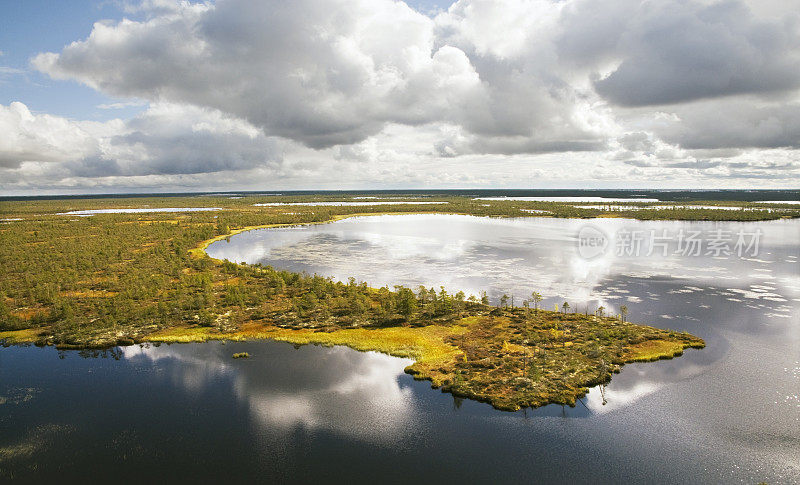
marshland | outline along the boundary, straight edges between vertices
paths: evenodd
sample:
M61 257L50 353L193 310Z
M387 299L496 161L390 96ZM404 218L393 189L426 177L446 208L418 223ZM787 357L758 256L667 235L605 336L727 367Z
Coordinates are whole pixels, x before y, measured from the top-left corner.
M492 200L448 194L266 196L268 195L1 201L1 224L0 336L9 347L0 350L4 422L10 431L0 454L0 474L51 474L66 443L85 442L91 437L76 413L93 390L129 414L96 438L127 451L130 467L157 458L151 440L165 440L169 429L183 437L166 443L205 453L184 437L198 435L231 448L225 457L240 464L246 475L264 472L276 477L294 473L308 452L352 456L363 447L393 443L387 457L399 463L440 459L442 474L479 475L482 461L501 459L512 473L557 473L558 463L581 461L574 450L590 451L622 466L634 457L611 457L606 433L612 429L616 440L640 443L643 434L651 437L636 452L667 477L675 471L659 450L672 449L678 462L699 474L718 473L734 461L755 477L792 473L795 448L779 446L797 416L795 334L798 289L796 283L800 205L743 201L624 202L637 209L581 208L582 202ZM618 254L612 235L654 231L676 237L682 231L731 234L729 254L680 254L676 249ZM693 469L691 457L703 443L719 443L718 427L776 438L769 474L759 464L768 457L729 437L706 455L710 470ZM254 440L270 451L279 440L296 450L268 464L244 464L242 446ZM600 256L579 254L580 233L587 225L608 235L610 244ZM476 457L458 430L468 424L499 451ZM141 409L157 398L162 415L143 427ZM734 234L760 235L757 255L752 246L736 250ZM313 479L331 464L325 460L298 473ZM451 449L475 462L461 467L443 456ZM552 458L546 467L521 457L546 452ZM237 429L250 430L241 445L226 438ZM530 433L549 439L556 452L530 441ZM775 422L753 416L757 409L774 409ZM74 396L67 409L48 411L65 395ZM69 211L130 210L77 217ZM672 430L656 425L668 415L679 420ZM612 479L614 471L583 468L591 474ZM345 205L363 196L382 204ZM422 440L427 444L415 449L397 444ZM159 394L133 392L146 386L161 390ZM231 423L226 430L203 415ZM216 458L199 467L210 474ZM28 400L12 398L30 387Z

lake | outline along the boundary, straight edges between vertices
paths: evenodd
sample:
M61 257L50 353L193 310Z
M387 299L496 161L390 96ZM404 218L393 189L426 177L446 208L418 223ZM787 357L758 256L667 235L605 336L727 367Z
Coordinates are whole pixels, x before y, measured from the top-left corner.
M257 206L337 206L365 206L388 205L441 205L450 203L445 201L374 201L370 202L366 201L321 201L317 202L286 202L264 203L257 203L252 205Z
M654 198L622 198L604 197L582 196L499 196L495 197L476 197L475 200L502 201L528 201L551 202L562 202L566 203L577 202L604 202L608 203L617 202L658 202L661 200Z
M0 349L0 478L73 479L102 476L126 482L152 476L172 481L275 480L292 482L373 480L385 482L701 482L790 483L800 478L800 220L742 223L639 221L616 219L574 220L539 218L499 219L444 215L356 217L328 224L245 232L209 246L210 256L348 279L350 275L373 285L443 286L476 294L485 290L495 301L503 294L514 295L517 306L533 290L544 294L548 308L565 300L582 312L603 306L612 314L627 304L630 320L691 332L706 339L707 349L690 351L676 360L626 365L607 387L593 389L575 408L552 406L511 413L437 391L403 373L407 360L342 348L300 347L274 342L250 342L131 346L104 352L58 352L52 348L16 347ZM235 352L249 352L250 359L231 359Z
M217 211L224 209L216 207L164 208L146 208L126 208L104 209L78 210L60 213L57 215L70 215L86 217L101 214L130 213L163 213L194 212Z

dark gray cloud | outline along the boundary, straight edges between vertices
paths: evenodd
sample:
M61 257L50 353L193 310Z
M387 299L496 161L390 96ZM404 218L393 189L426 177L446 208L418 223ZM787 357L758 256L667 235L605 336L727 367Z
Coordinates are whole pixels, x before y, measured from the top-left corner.
M772 148L800 148L800 103L761 103L750 100L730 100L724 104L704 102L684 106L676 109L679 120L668 124L658 124L653 127L654 132L666 142L678 144L683 148L692 149Z
M620 145L627 150L633 152L639 151L640 152L652 152L654 145L649 135L644 132L634 132L632 133L628 133L618 138Z
M797 27L796 11L783 19L768 21L758 19L745 3L733 0L714 2L683 0L605 2L601 10L594 1L571 2L565 10L563 28L559 45L560 52L569 59L597 66L602 63L618 63L617 67L606 76L593 82L597 92L614 103L625 106L642 106L680 103L688 101L749 93L772 93L800 88L800 32Z
M656 167L660 165L654 161L650 160L636 159L629 159L627 160L623 160L624 163L635 167ZM635 156L631 152L630 156Z
M146 147L143 156L148 162L133 166L127 173L136 175L149 174L172 174L205 173L232 170L240 170L276 163L275 155L277 151L276 143L261 136L254 138L246 136L210 136L206 133L188 133L175 136L165 136L155 133L137 132L117 137L111 140L112 145L123 147L137 145Z
M714 168L719 167L724 162L717 160L691 160L693 161L672 162L663 164L664 167L673 168L686 168L704 170L702 169Z

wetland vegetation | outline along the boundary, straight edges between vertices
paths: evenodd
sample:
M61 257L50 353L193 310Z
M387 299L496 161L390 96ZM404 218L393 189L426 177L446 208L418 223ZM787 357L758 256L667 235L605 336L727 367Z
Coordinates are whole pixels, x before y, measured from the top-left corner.
M655 203L635 203L637 210L585 209L571 204L539 201L477 200L467 197L426 197L422 200L447 202L440 205L403 204L420 201L420 197L393 198L375 206L267 206L254 204L353 200L352 195L336 197L277 196L41 200L0 202L2 244L0 248L0 339L9 344L35 343L67 349L96 348L147 342L177 342L269 338L301 344L346 345L359 350L373 350L416 359L407 371L459 396L486 401L499 408L508 409L552 403L572 404L588 387L608 381L623 363L677 356L687 347L703 347L704 341L691 335L625 322L623 316L606 316L598 309L571 310L568 302L555 312L537 308L542 295L527 295L524 304L492 306L484 295L450 294L442 288L371 287L354 279L345 282L263 266L213 260L203 250L209 243L251 228L320 223L360 214L401 213L446 213L496 217L529 217L534 210L547 217L627 217L640 219L759 220L799 217L800 207L784 204L757 204L749 202L701 202L705 205L737 206L743 210L695 208L646 209ZM107 213L75 218L61 213L78 210L134 208L219 207L220 211L198 212Z

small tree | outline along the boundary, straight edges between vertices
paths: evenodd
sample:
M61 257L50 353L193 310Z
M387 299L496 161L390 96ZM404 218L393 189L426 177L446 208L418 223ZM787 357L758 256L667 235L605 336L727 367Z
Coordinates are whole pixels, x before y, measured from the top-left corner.
M562 306L563 310L563 314L564 312L566 314L570 308L570 307L569 303L565 301Z
M538 312L538 305L542 300L543 299L541 294L535 291L531 293L531 301L533 301L534 305L534 310Z
M350 298L347 306L352 315L361 316L366 312L367 308L366 304L362 299L361 295L353 294Z
M397 288L395 307L400 315L401 314L407 321L412 316L417 307L417 298L411 289L403 287Z
M461 317L461 313L463 309L466 296L463 291L459 291L453 297L455 305L455 309L457 312L459 317Z
M508 305L509 296L507 294L503 294L500 300L501 306L503 307L507 307Z
M622 305L620 308L620 316L623 323L625 322L627 314L628 314L628 308L626 305Z
M228 224L223 220L218 218L216 222L216 225L215 230L217 235L221 235L230 233L230 228Z
M435 292L431 296L428 289L421 285L418 288L417 298L419 306L424 314L429 310L429 302L431 301L431 297L435 300Z
M601 307L598 307L595 313L597 316L602 317L603 317L605 312L605 307L603 306L599 306Z

